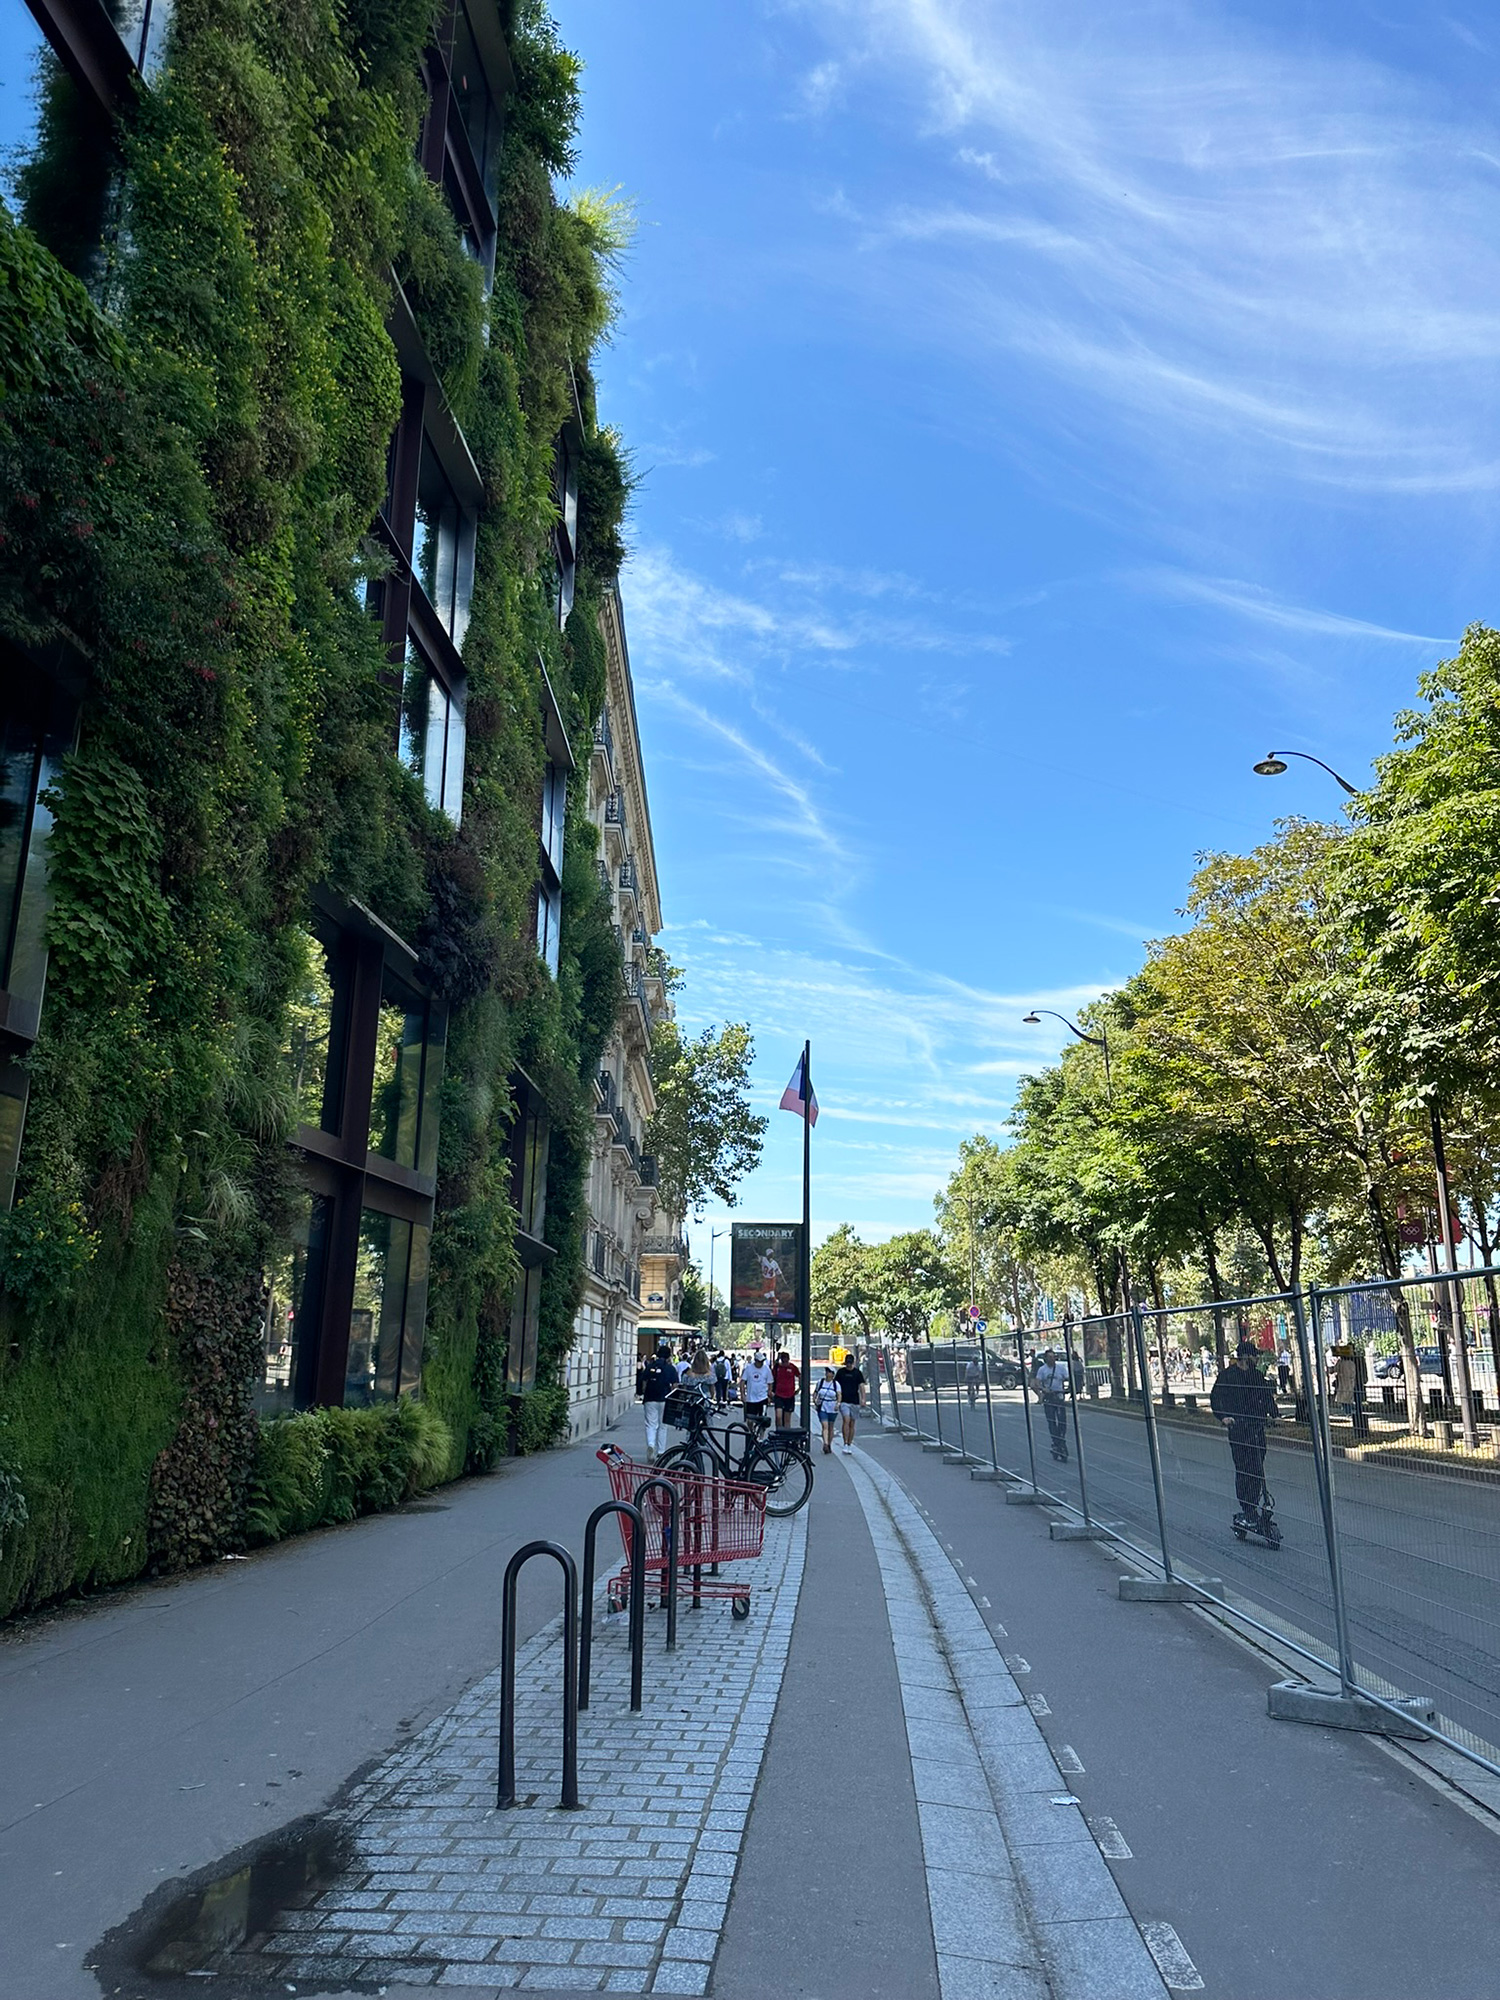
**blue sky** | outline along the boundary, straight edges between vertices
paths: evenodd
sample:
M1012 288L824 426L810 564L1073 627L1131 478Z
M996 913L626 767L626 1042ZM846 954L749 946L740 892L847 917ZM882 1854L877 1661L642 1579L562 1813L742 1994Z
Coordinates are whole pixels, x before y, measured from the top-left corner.
M799 1203L799 1128L773 1107L808 1033L824 1116L815 1135L815 1233L847 1218L871 1236L924 1223L963 1135L1001 1129L1017 1076L1058 1046L1019 1018L1033 1002L1069 1010L1135 969L1144 939L1172 927L1197 851L1254 844L1279 811L1333 812L1338 795L1306 766L1272 784L1247 769L1271 744L1314 750L1357 780L1390 738L1390 717L1471 619L1492 619L1500 465L1500 135L1493 110L1500 29L1480 7L1109 4L1089 0L553 0L564 36L587 62L580 184L624 189L640 210L616 340L600 366L602 411L630 440L640 473L625 594L670 952L688 969L684 1024L741 1017L753 1025L770 1143L739 1213L792 1217ZM19 0L0 0L0 147L17 131Z
M1390 717L1470 620L1500 618L1491 585L1500 476L1500 139L1492 109L1500 28L1479 8L1137 5L1051 0L558 1L560 26L587 63L581 183L625 189L640 209L618 334L600 369L603 411L631 440L641 474L625 590L670 950L688 971L683 1019L748 1018L772 1131L740 1214L796 1215L800 1133L774 1106L807 1032L824 1116L815 1135L814 1234L846 1218L873 1236L922 1223L966 1133L1001 1130L1017 1076L1055 1050L1061 1032L1020 1025L1033 1001L1067 1011L1134 970L1145 938L1172 928L1198 851L1255 844L1279 812L1333 813L1338 793L1306 765L1271 783L1248 771L1269 746L1313 749L1358 782L1390 739Z

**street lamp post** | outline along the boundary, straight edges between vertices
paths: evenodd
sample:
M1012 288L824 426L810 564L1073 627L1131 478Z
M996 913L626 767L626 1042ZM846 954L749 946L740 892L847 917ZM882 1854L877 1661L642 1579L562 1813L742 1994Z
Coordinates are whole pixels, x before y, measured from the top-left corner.
M1079 1041L1100 1048L1103 1056L1107 1100L1112 1111L1114 1105L1108 1034L1102 1029L1098 1035L1089 1034L1067 1017L1053 1010L1034 1008L1022 1017L1025 1025L1039 1025L1043 1014L1060 1021ZM1126 1251L1119 1250L1123 1312L1128 1316L1132 1310L1131 1282ZM1149 1380L1143 1377L1141 1388L1143 1396L1149 1403Z
M1252 767L1255 774L1265 776L1279 776L1287 770L1286 758L1293 757L1313 763L1323 770L1350 796L1359 796L1359 790L1321 759L1308 753L1291 750L1273 751Z
M705 1310L705 1319L711 1335L715 1331L712 1327L712 1316L714 1309L714 1287L713 1283L714 1245L717 1239L732 1232L727 1228L719 1231L710 1230L709 1287Z

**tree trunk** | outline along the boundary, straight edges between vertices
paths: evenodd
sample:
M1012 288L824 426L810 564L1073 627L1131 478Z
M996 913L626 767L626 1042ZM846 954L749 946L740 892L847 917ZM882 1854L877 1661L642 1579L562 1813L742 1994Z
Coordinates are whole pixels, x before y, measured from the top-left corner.
M1160 1401L1163 1408L1171 1407L1173 1400L1169 1383L1164 1332L1165 1301L1160 1282L1159 1266L1153 1261L1147 1261L1147 1279L1156 1313L1155 1320L1156 1345L1161 1375L1161 1390Z
M1226 1348L1222 1308L1217 1302L1223 1299L1223 1281L1217 1262L1215 1238L1210 1231L1204 1238L1205 1260L1212 1294L1215 1302L1212 1315L1217 1368L1221 1373L1226 1365Z
M1488 1328L1490 1351L1496 1374L1496 1400L1500 1404L1500 1303L1494 1277L1488 1274L1484 1280L1488 1305ZM1474 1216L1482 1263L1487 1268L1492 1262L1492 1243L1486 1206L1483 1200L1476 1198L1473 1204Z
M1421 1400L1420 1373L1406 1292L1393 1284L1390 1295L1394 1310L1402 1355L1409 1429L1423 1439L1429 1434L1427 1416ZM1366 1192L1367 1207L1371 1217L1382 1275L1392 1281L1401 1277L1400 1243L1393 1239L1377 1187L1369 1185Z

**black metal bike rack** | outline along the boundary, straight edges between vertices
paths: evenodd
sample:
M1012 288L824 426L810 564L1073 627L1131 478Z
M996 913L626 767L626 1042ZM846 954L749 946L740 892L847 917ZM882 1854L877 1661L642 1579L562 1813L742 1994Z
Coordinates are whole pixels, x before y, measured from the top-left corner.
M631 1684L630 1709L638 1712L642 1708L645 1594L645 1519L640 1507L629 1502L611 1500L600 1504L590 1515L585 1528L581 1602L577 1707L582 1711L589 1705L597 1528L611 1514L623 1516L633 1524L630 1553L629 1632L631 1655Z
M505 1568L502 1597L500 1738L497 1809L515 1807L515 1703L517 1586L520 1572L530 1559L538 1555L554 1558L562 1570L565 1590L563 1652L563 1767L560 1806L565 1809L579 1808L577 1761L578 1721L578 1573L572 1554L555 1542L535 1539L516 1551Z
M680 1493L678 1487L666 1477L657 1477L643 1483L636 1491L636 1507L644 1514L643 1497L649 1492L660 1490L668 1494L669 1512L666 1540L666 1650L675 1650L677 1641L677 1603L678 1559L680 1547Z

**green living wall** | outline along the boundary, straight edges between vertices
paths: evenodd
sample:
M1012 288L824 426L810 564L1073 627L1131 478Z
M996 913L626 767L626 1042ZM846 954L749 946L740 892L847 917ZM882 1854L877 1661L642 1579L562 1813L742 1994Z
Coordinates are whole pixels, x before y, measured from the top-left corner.
M69 80L47 69L41 141L0 221L0 634L38 653L60 647L88 668L79 744L53 789L49 976L17 1202L0 1232L0 1613L351 1513L495 1460L516 1418L522 1445L550 1442L563 1413L558 1377L582 1281L582 1209L593 1074L618 1002L620 963L580 798L569 817L561 964L555 984L537 958L530 923L542 765L538 654L580 741L604 696L598 596L618 566L626 480L615 438L596 424L588 357L608 327L616 230L607 206L557 200L552 181L571 170L579 68L534 0L506 21L517 85L507 108L496 279L488 300L442 198L415 166L419 55L433 28L433 0L178 0L167 69L109 138L88 136ZM264 1272L284 1242L295 1183L293 1098L281 1057L310 889L324 880L410 939L451 1010L422 1404L402 1409L321 1413L259 1427L251 1406ZM468 636L468 757L462 831L434 812L395 755L390 666L358 591L382 561L369 537L399 404L399 374L384 325L392 272L401 282L486 485ZM513 1264L507 1079L519 1062L545 1091L555 1128L539 1390L516 1413L502 1387ZM576 380L587 418L578 599L563 635L551 610L552 456Z

